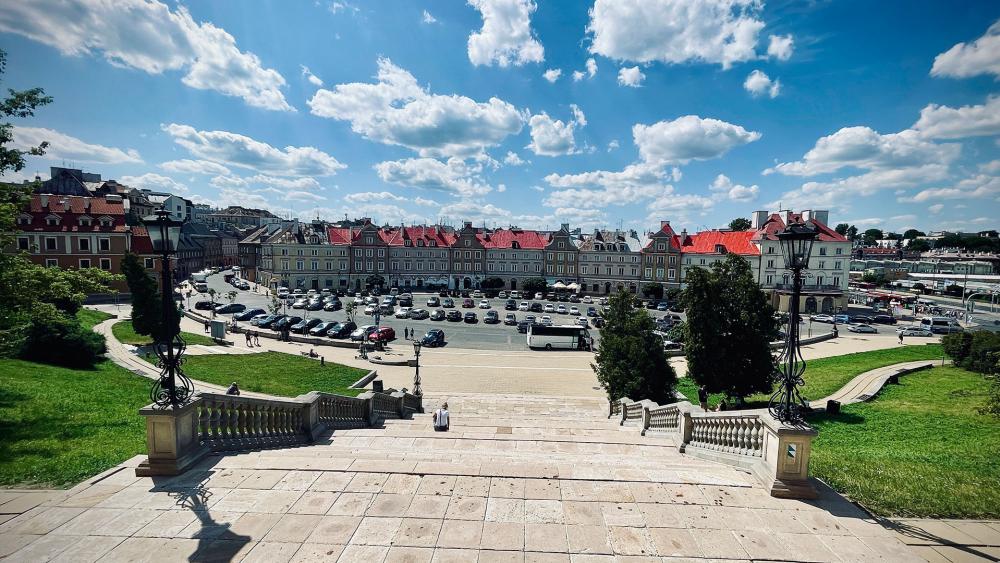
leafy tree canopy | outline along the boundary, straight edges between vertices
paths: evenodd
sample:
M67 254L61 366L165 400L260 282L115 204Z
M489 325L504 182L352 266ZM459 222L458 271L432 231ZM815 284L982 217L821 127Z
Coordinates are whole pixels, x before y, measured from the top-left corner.
M751 223L748 219L741 217L732 220L729 224L729 228L734 231L747 231L751 227Z
M523 290L527 293L532 294L542 292L540 293L545 293L547 289L547 283L544 278L536 277L525 280L522 286Z

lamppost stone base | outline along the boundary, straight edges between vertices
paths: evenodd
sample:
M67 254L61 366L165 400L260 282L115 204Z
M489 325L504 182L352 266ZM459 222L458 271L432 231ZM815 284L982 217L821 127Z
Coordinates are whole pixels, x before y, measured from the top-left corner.
M148 457L136 469L136 475L141 477L152 476L171 476L180 474L209 454L210 450L200 444L198 428L198 406L202 399L198 398L181 406L156 407L152 405L140 409L140 414L146 418L146 429Z

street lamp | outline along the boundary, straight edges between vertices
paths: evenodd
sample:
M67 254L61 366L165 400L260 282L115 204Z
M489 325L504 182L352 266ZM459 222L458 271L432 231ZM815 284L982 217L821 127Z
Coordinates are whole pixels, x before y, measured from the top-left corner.
M150 392L151 399L155 405L162 407L177 407L189 401L193 393L193 385L190 379L184 375L180 367L186 344L177 330L177 309L173 302L170 261L170 256L178 251L182 222L173 219L168 211L161 209L141 220L147 228L154 252L161 254L161 328L155 344L155 352L160 361L161 370L160 377L154 384Z
M776 234L784 256L786 269L791 270L793 279L791 300L789 306L789 320L784 349L778 359L778 375L780 379L780 388L771 396L768 407L770 414L780 421L788 423L802 423L802 408L806 405L797 388L805 383L802 378L806 366L799 347L799 304L803 282L802 270L807 269L813 244L818 234L814 227L801 223L788 225L782 232Z
M413 345L415 357L415 371L413 387L413 396L422 397L421 379L419 372L419 358L422 345L421 340L413 340Z

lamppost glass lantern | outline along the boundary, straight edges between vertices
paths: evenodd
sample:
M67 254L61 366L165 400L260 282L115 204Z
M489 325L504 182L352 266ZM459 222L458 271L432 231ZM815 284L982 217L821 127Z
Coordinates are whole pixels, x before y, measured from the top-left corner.
M153 215L142 218L142 222L146 225L153 248L154 252L161 254L172 254L177 252L181 233L182 222L178 220L173 219L169 212L161 208Z
M784 256L786 269L793 270L808 268L813 243L818 233L814 227L800 223L787 226L785 230L776 234Z

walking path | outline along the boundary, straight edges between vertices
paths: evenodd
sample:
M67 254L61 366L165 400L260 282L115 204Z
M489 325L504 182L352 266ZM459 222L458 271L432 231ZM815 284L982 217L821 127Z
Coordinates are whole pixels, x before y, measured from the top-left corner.
M828 400L835 400L845 405L866 401L877 395L889 379L903 371L907 371L926 366L933 366L936 362L927 360L914 361L898 363L864 372L855 377L842 388L830 396L810 402L810 406L815 409L825 408Z

